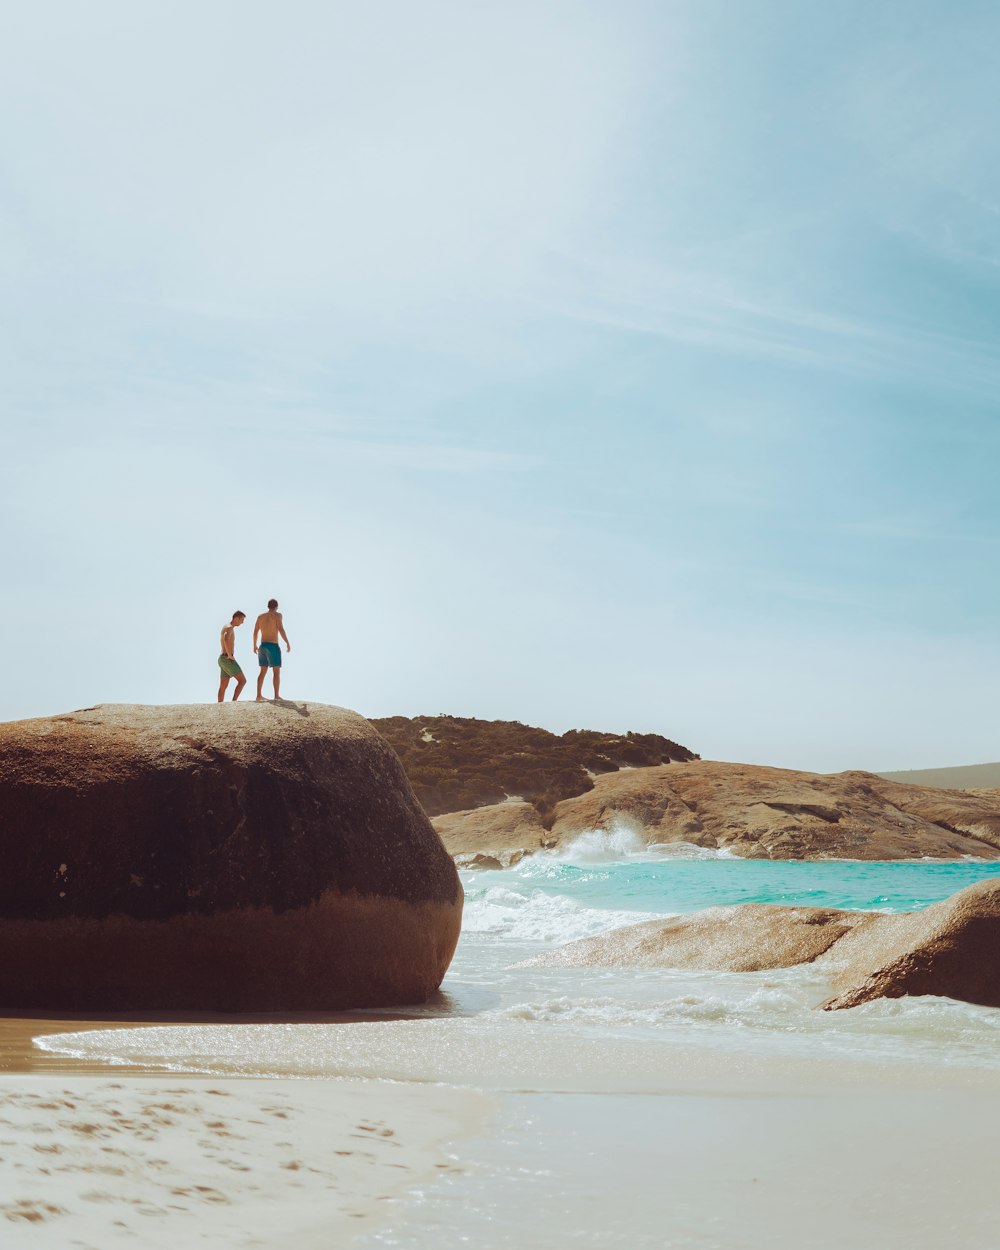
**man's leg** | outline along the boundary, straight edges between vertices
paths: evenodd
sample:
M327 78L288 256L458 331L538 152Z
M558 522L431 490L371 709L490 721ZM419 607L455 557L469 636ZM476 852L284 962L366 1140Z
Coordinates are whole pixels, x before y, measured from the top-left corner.
M237 679L237 683L233 695L233 701L236 701L239 697L246 683L246 679L242 672Z
M273 688L273 696L276 701L279 697L280 683L280 676L281 670L279 665L272 668Z
M262 690L267 670L266 665L260 665L257 683L257 688L256 701L265 701L262 694Z
M222 672L218 694L218 702L221 703L224 699L227 687L230 679L228 675Z

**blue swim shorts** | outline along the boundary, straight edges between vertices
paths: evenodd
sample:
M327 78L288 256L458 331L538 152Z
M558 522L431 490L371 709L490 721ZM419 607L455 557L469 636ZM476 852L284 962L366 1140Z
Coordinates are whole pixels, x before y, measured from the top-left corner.
M282 664L280 647L278 643L270 642L261 642L259 645L258 658L260 667L267 667L280 668Z

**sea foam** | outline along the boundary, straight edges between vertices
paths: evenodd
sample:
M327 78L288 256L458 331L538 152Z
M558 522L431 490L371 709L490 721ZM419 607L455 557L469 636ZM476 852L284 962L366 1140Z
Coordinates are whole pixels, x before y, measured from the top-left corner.
M647 913L619 910L608 910L589 907L571 898L537 889L524 892L500 885L481 889L467 888L462 933L469 935L490 935L516 942L526 942L558 945L648 919Z

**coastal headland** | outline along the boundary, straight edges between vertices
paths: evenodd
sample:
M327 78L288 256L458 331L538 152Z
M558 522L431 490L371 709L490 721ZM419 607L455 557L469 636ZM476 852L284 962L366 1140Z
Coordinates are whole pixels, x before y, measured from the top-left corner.
M820 774L733 763L698 760L625 769L594 777L589 791L557 802L548 820L535 805L513 796L498 804L437 815L433 822L447 848L463 866L489 866L544 849L553 850L592 830L627 829L642 845L682 843L743 858L780 859L834 858L897 860L920 858L1000 858L1000 790L951 790L894 782L864 771Z

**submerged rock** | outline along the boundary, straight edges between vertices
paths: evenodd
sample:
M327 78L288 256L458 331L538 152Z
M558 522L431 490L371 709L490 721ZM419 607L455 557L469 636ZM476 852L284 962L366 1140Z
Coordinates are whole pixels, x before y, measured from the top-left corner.
M828 973L838 993L821 1004L827 1010L847 1008L881 997L940 995L986 1006L1000 1007L1000 878L973 885L921 911L891 915L815 908L754 904L712 908L694 914L632 925L571 943L527 962L534 966L679 968L747 972L814 963Z
M460 931L462 892L454 865L416 800L393 751L363 717L340 708L287 702L177 706L105 706L56 717L0 724L0 1005L69 1010L323 1011L424 1001L441 984Z

